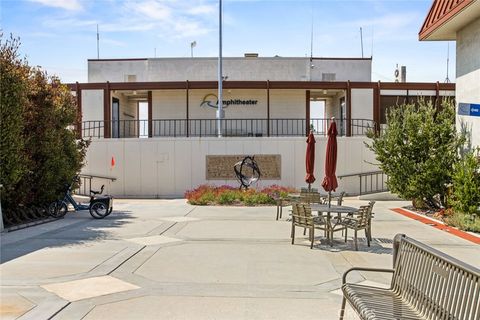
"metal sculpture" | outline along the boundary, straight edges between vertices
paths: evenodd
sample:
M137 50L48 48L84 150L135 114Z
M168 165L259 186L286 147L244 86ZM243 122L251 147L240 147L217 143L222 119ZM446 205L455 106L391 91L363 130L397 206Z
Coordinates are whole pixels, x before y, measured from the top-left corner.
M254 156L247 156L241 161L237 162L234 166L234 170L236 177L239 181L241 185L240 184L240 189L244 188L246 190L254 183L260 179L261 173L259 168L255 160L254 161Z

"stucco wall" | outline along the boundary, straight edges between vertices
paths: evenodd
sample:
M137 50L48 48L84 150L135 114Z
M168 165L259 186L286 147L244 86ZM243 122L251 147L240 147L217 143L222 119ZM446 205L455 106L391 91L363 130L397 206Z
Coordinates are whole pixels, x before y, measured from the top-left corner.
M352 111L351 118L354 119L373 119L373 89L351 89L351 101L352 99L351 110Z
M103 120L104 116L103 101L103 90L82 90L82 121L94 121Z
M276 81L299 81L322 80L322 73L336 73L335 81L371 81L371 60L352 60L348 59L342 60L335 59L329 60L313 60L314 68L310 68L311 64L310 58L286 57L270 57L248 58L238 57L230 58L223 58L223 72L229 81L263 81L267 80ZM88 60L88 82L121 82L128 81L126 75L136 75L136 81L213 81L218 79L218 58L151 58L142 60L117 60L113 61L99 60Z
M468 25L457 33L456 60L457 79L456 82L456 103L467 103L480 104L480 19L477 20ZM471 138L472 146L480 146L480 117L457 115L456 121L458 130L465 127L471 132Z
M86 174L93 174L115 177L119 180L106 184L107 192L119 197L174 197L183 196L184 192L205 183L238 186L238 181L206 181L206 155L230 155L281 154L281 180L261 180L256 187L274 184L298 187L306 186L305 179L305 137L290 138L180 138L172 139L162 138L140 139L93 139L87 154L87 163L82 172ZM374 162L374 154L364 146L365 138L355 137L346 138L338 137L338 148L337 175L373 171L378 169L369 163ZM317 137L315 171L317 179L313 186L319 188L323 177L326 142L326 137ZM339 180L339 191L358 192L359 184L358 180L353 178ZM111 157L115 157L115 167L111 167Z

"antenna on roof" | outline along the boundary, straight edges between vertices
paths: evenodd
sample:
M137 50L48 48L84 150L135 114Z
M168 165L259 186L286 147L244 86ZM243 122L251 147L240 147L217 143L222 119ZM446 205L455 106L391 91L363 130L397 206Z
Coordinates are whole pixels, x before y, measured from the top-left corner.
M364 57L363 42L363 34L362 27L360 27L360 31L361 45L361 55L363 59Z
M451 42L447 42L447 57L446 72L446 76L445 83L449 83L451 82L449 78L449 43Z
M310 41L311 39L310 54L310 58L313 58L313 43L314 33L314 29L313 12L313 8L312 6L312 10L311 25L311 37Z
M97 23L97 35L96 33L97 37L97 59L99 59L99 27Z
M371 42L371 58L373 58L373 54L374 42L374 28L372 25L372 29Z

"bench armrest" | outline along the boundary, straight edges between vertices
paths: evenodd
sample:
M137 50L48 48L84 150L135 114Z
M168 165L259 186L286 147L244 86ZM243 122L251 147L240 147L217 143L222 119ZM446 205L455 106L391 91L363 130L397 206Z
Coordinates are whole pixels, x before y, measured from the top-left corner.
M396 271L393 269L389 269L375 268L357 267L353 267L344 272L344 273L342 277L342 285L346 283L346 279L349 272L350 273L352 271L360 271L377 272L392 273L392 274Z

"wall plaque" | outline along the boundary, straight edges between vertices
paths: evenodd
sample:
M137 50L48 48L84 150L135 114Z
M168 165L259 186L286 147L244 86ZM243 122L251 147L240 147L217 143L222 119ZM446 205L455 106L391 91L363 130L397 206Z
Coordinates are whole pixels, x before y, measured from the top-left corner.
M244 159L246 155L206 155L206 180L236 180L235 174L233 168L236 163ZM263 154L261 155L253 155L255 160L257 163L261 173L261 177L260 180L281 180L281 155L267 155Z

